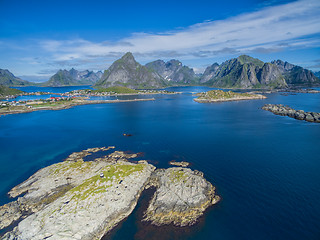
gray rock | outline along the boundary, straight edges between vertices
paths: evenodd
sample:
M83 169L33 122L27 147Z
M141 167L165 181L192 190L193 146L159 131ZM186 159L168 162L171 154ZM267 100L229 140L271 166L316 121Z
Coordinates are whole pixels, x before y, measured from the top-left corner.
M172 223L178 226L185 226L194 224L206 208L219 201L219 197L215 195L214 187L203 178L203 174L197 171L192 171L191 169L178 167L173 168L157 170L153 176L154 180L152 184L158 187L153 197L145 214L145 221L151 221L152 224L159 225L164 225Z
M149 63L145 65L147 68L157 73L164 79L173 85L177 85L182 84L182 85L199 83L198 82L198 78L194 72L193 69L183 65L180 61L174 59L167 62L165 62L162 60L157 60Z
M105 151L114 147L107 148L93 148L72 154L64 161L41 169L24 182L11 190L9 194L14 197L27 193L15 201L0 207L0 227L4 228L16 221L20 221L12 231L5 234L2 239L11 240L70 239L99 239L130 214L136 205L141 192L148 186L157 186L155 195L148 208L146 219L157 225L172 222L176 225L183 226L193 224L206 208L218 201L219 197L214 194L214 187L204 179L202 173L186 168L172 168L165 170L159 170L154 174L155 167L143 160L136 163L127 160L138 156L134 154L126 154L120 151L116 151L106 156L89 161L84 161L85 157L98 151ZM161 216L169 213L165 219Z
M54 87L67 86L87 85L91 85L97 82L101 77L101 72L99 73L95 73L92 71L87 70L83 71L78 71L73 68L68 71L69 70L60 70L55 74L46 82L42 83L42 86L50 86Z
M309 122L315 122L319 123L320 121L320 113L312 112L307 112L307 113L302 110L295 110L287 106L284 106L280 104L275 105L273 104L266 104L261 108L264 110L269 111L277 115L286 116L300 120L305 120Z
M0 207L1 211L6 213L4 217L10 220L4 225L7 225L18 218L22 207L28 209L34 213L22 220L14 230L6 234L4 239L43 239L47 237L49 239L89 239L100 238L120 221L129 215L133 210L142 191L155 167L149 164L145 161L140 161L136 164L127 161L127 155L121 152L116 152L104 158L100 158L93 161L87 161L79 160L79 155L85 155L89 153L85 151L76 154L72 154L66 161L49 166L37 172L26 181L9 192L12 196L27 191L26 195L21 198L24 201L19 201L10 203L10 209L7 205ZM58 196L52 196L51 192L54 192L57 186L66 185L71 187L59 192ZM103 178L99 177L101 173L105 174ZM9 208L11 211L4 211Z
M311 113L307 113L305 119L306 121L310 122L314 122L314 118Z
M318 84L320 83L320 81L311 71L295 65L279 60L275 61L272 61L272 64L276 65L285 79L287 83L287 84L296 85L309 85L307 86Z

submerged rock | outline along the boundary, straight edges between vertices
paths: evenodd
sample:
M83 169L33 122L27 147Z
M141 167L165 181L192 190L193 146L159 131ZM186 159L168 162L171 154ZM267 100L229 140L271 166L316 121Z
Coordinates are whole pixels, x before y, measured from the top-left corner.
M137 156L137 154L126 154L120 151L116 151L103 157L97 158L92 161L84 161L84 157L96 152L108 150L115 147L107 148L93 148L71 154L65 161L49 166L38 171L23 183L13 188L8 194L13 198L25 193L25 195L12 202L0 207L0 230L16 223L16 227L12 231L5 234L2 239L30 240L47 239L99 239L125 218L133 211L142 192L148 186L157 186L155 195L151 202L146 214L146 219L157 225L172 223L179 226L192 225L207 207L217 202L220 198L214 195L214 187L204 179L202 173L186 168L170 168L166 170L158 170L154 173L155 167L144 160L133 163L128 160Z
M153 176L152 186L156 186L157 189L145 213L145 221L149 221L153 224L160 226L172 223L177 226L182 226L193 225L201 215L202 215L206 208L218 202L220 198L219 196L215 195L215 189L212 184L205 180L202 173L198 171L192 171L191 169L178 167L156 170Z
M287 106L286 106L279 104L266 104L261 108L264 110L269 111L277 115L286 116L290 116L288 117L294 118L298 120L304 120L309 122L313 122L320 123L320 113L312 112L305 112L302 110L296 110Z

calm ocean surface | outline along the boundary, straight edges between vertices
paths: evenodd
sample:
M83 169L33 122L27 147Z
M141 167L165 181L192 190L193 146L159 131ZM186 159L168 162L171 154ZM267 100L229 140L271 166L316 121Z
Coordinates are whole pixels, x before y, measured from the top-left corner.
M278 93L268 94L268 98L263 100L202 104L194 102L191 92L205 91L210 88L198 87L170 88L183 94L146 96L142 98L156 97L156 101L92 105L85 105L58 111L40 111L23 114L9 115L0 117L0 205L10 201L6 194L14 186L25 180L39 169L62 160L72 153L91 147L114 146L119 150L145 153L143 159L151 160L158 167L168 167L169 160L186 161L192 163L191 168L203 171L206 179L213 183L222 199L218 204L210 208L195 226L182 229L172 227L156 228L140 222L143 200L133 214L111 233L108 238L115 239L205 239L228 240L251 239L258 240L283 239L316 240L320 239L320 124L310 123L276 115L260 109L265 103L279 103L307 111L320 112L320 94L300 94L284 96ZM75 88L34 88L23 89L55 92L69 91ZM131 133L133 137L123 137L122 133Z

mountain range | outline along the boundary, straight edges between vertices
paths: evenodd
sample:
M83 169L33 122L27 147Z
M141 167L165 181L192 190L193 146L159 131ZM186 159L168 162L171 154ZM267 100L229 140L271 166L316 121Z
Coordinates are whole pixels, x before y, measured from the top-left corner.
M95 72L87 70L83 71L78 71L72 68L71 70L60 70L55 74L46 82L39 85L52 87L61 86L93 85L93 87L102 88L114 86L123 86L136 89L141 89L162 88L171 86L192 85L203 85L212 87L229 88L238 88L249 89L258 88L262 89L285 88L295 86L303 86L308 87L320 85L320 79L312 71L300 67L281 60L277 60L270 62L264 62L256 58L244 55L226 61L221 64L215 63L207 67L202 75L196 74L193 69L183 65L180 61L173 59L169 61L158 60L142 65L136 61L132 53L129 52L117 60L103 73L101 71ZM7 86L26 86L35 85L35 83L29 82L16 77L7 70L0 69L0 84Z
M199 77L197 77L193 69L186 66L183 66L181 62L175 59L165 62L162 60L157 60L149 63L145 65L147 68L157 73L165 80L174 85L178 85L180 84L184 85L197 84L199 83Z
M241 88L246 89L259 88L263 89L282 88L286 88L292 85L297 85L312 86L320 83L320 80L310 71L301 67L279 60L270 63L266 63L260 60L246 55L242 55L236 58L224 62L220 65L215 63L208 67L200 77L196 75L192 69L186 66L183 66L181 62L177 60L171 60L167 62L160 60L153 61L143 66L136 61L131 53L126 53L122 58L114 62L105 72L101 79L96 83L95 87L124 86L134 88L155 88L171 86L188 85L204 85L213 87L230 88Z
M103 72L99 71L96 73L92 71L87 70L83 71L78 71L73 68L70 70L60 70L55 74L46 82L42 83L41 86L45 86L56 87L65 86L86 85L92 85L96 83L101 77Z

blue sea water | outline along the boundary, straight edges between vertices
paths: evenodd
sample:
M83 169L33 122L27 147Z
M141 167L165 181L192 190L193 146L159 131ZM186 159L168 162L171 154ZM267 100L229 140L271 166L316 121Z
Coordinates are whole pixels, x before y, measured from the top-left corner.
M90 147L113 146L120 150L145 153L143 158L150 160L158 167L167 167L170 160L183 160L192 163L191 168L202 171L207 179L215 185L217 194L221 196L221 202L209 209L197 225L182 230L175 228L158 228L141 224L138 209L107 237L113 239L216 239L220 240L249 239L305 239L316 240L320 238L320 124L310 123L276 115L260 109L266 103L281 103L297 109L320 112L320 94L300 94L284 96L278 93L269 94L267 99L259 100L206 104L194 103L192 93L210 89L202 87L182 87L169 89L184 92L176 95L153 95L156 101L90 105L85 105L58 111L40 111L23 114L0 116L0 205L10 201L6 194L10 189L24 180L39 169L62 160L75 151L80 151ZM133 137L124 137L122 133L130 133Z

